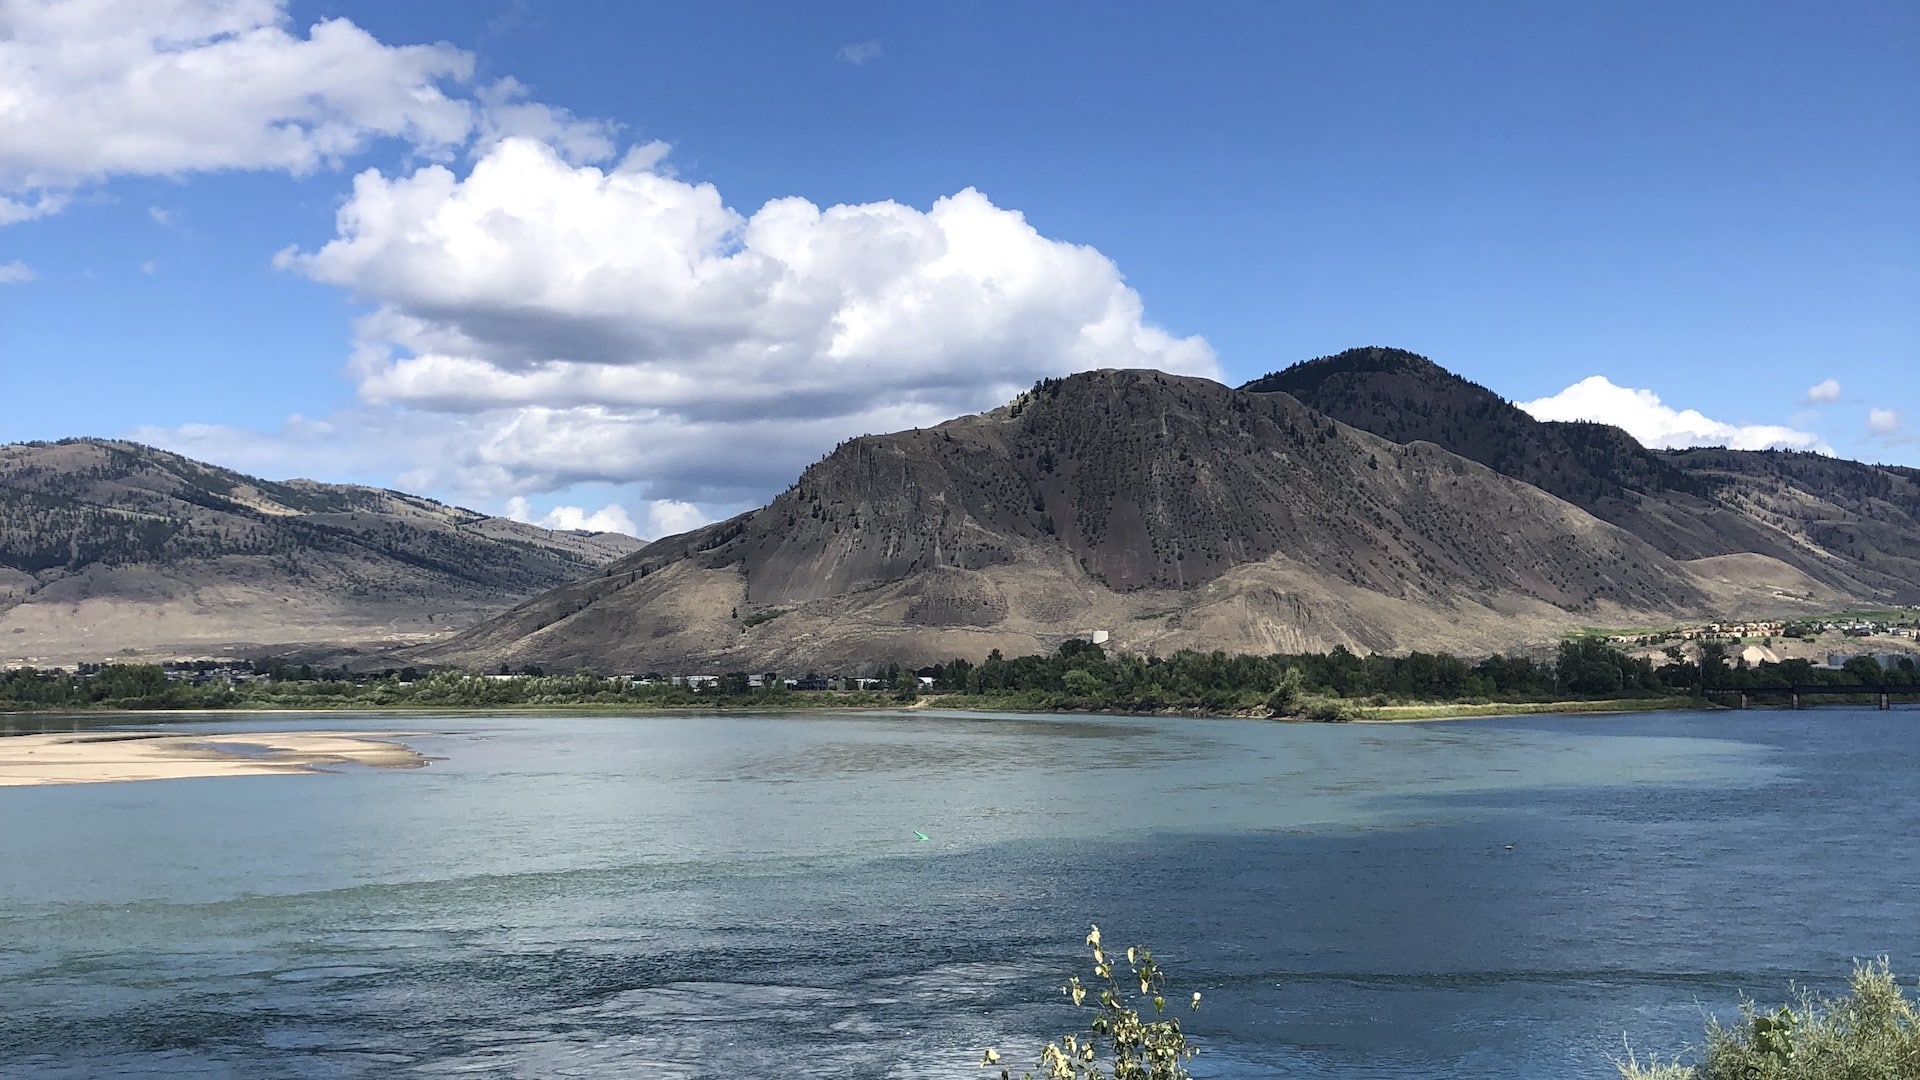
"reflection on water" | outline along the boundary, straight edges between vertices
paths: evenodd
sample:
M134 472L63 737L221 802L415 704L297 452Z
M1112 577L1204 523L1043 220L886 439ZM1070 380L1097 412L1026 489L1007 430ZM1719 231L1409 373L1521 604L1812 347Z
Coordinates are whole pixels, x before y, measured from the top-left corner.
M0 830L0 1076L976 1076L979 1048L1029 1046L1073 1022L1055 998L1088 922L1155 945L1181 991L1204 990L1196 1076L1602 1076L1623 1038L1667 1050L1697 1039L1702 1007L1780 996L1790 978L1830 987L1854 957L1891 953L1897 971L1920 972L1920 936L1911 901L1920 883L1920 713L1820 712L1528 719L1380 727L1163 719L916 716L664 717L264 717L194 723L202 730L433 728L408 742L440 760L424 770L0 790L0 813L33 827Z

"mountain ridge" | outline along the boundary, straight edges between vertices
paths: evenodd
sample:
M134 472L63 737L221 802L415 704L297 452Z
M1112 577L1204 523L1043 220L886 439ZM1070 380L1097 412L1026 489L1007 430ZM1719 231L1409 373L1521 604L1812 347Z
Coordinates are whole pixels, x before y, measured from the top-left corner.
M1302 362L1243 384L1247 392L1286 392L1318 411L1388 438L1426 440L1548 491L1641 537L1674 559L1688 560L1752 552L1776 558L1843 594L1909 603L1920 600L1920 472L1801 452L1714 449L1649 450L1620 429L1602 423L1539 421L1498 395L1406 350L1371 346Z
M601 670L816 670L1042 651L1097 629L1126 651L1448 651L1468 655L1535 647L1577 627L1812 612L1859 602L1915 602L1920 573L1920 471L1778 452L1647 450L1616 427L1543 422L1416 353L1370 347L1292 366L1239 387L1154 371L1106 370L1041 381L1002 407L926 428L846 440L762 508L644 545L630 538L549 532L390 490L251 478L136 444L91 439L0 447L0 652L102 656L138 622L149 639L208 648L313 642L377 650L365 663Z
M100 438L0 445L0 656L47 662L138 652L244 648L305 643L391 642L439 635L528 596L578 577L642 545L637 539L610 534L554 532L387 489L304 481L266 481L134 442Z
M1448 648L1467 653L1522 647L1586 622L1628 622L1756 604L1801 609L1841 595L1786 567L1753 590L1721 573L1699 574L1631 533L1545 491L1424 440L1401 444L1321 414L1284 393L1240 391L1206 380L1148 371L1100 371L1043 381L1004 407L926 429L849 440L761 509L670 538L452 638L410 652L422 662L470 666L498 663L640 671L692 666L754 671L896 659L908 662L1042 650L1086 629L1107 629L1116 645L1136 651Z

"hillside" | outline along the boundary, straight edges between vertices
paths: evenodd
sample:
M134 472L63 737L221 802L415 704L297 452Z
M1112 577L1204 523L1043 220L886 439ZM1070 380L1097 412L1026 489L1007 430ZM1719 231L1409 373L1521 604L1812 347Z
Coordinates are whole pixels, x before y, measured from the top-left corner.
M1282 393L1238 391L1204 380L1146 371L1103 371L1044 382L1006 407L928 429L855 439L835 450L765 508L655 544L455 637L408 653L418 661L458 665L531 664L602 671L824 669L890 659L911 663L1048 649L1069 633L1105 628L1118 648L1166 653L1184 647L1244 651L1451 649L1465 654L1525 646L1582 623L1618 624L1747 607L1797 607L1838 597L1791 570L1760 590L1697 574L1636 536L1536 487L1423 440L1398 443L1329 418ZM1676 465L1652 457L1645 468L1683 476Z
M137 444L96 439L0 445L0 663L55 663L132 653L194 652L291 643L374 644L434 638L639 549L641 541L620 535L554 532L391 491L297 480L275 484Z
M1892 469L1805 453L1713 450L1651 451L1610 425L1539 421L1492 392L1405 350L1374 347L1304 362L1245 384L1250 393L1284 392L1328 416L1399 442L1426 440L1558 496L1633 533L1674 559L1689 560L1752 552L1779 560L1834 591L1863 599L1910 603L1920 600L1920 494L1912 470Z

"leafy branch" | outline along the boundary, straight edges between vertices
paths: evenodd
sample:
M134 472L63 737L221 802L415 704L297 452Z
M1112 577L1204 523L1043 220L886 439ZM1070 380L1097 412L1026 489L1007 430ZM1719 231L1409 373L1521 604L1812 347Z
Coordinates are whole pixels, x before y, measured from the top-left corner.
M1092 926L1085 942L1091 949L1095 981L1091 987L1073 975L1061 990L1076 1008L1092 1008L1087 1034L1069 1033L1045 1046L1039 1058L1040 1073L1022 1072L1023 1080L1106 1080L1189 1080L1185 1064L1194 1054L1177 1016L1166 1016L1165 974L1145 946L1128 947L1124 957L1128 969L1124 984L1113 959L1104 952L1098 926ZM984 1052L980 1067L995 1067L1001 1064L1001 1055L993 1048ZM1190 1000L1189 1011L1199 1009L1201 994L1195 991ZM1151 1018L1142 1018L1137 1002L1151 1005ZM1000 1080L1013 1080L1010 1068L1001 1067ZM1131 986L1138 984L1138 996L1132 995ZM1091 993L1096 1004L1086 1005Z

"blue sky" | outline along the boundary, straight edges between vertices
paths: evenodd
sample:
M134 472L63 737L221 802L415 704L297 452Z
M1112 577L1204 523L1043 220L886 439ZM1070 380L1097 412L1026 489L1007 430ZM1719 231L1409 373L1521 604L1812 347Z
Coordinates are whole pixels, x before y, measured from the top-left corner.
M613 524L648 536L759 503L840 439L989 407L1038 376L1101 366L1156 366L1234 381L1362 343L1409 347L1543 414L1617 421L1650 442L1800 445L1871 460L1920 465L1920 10L1912 4L1051 4L277 4L270 0L0 2L0 263L0 441L125 434L256 473L381 483L553 524Z

